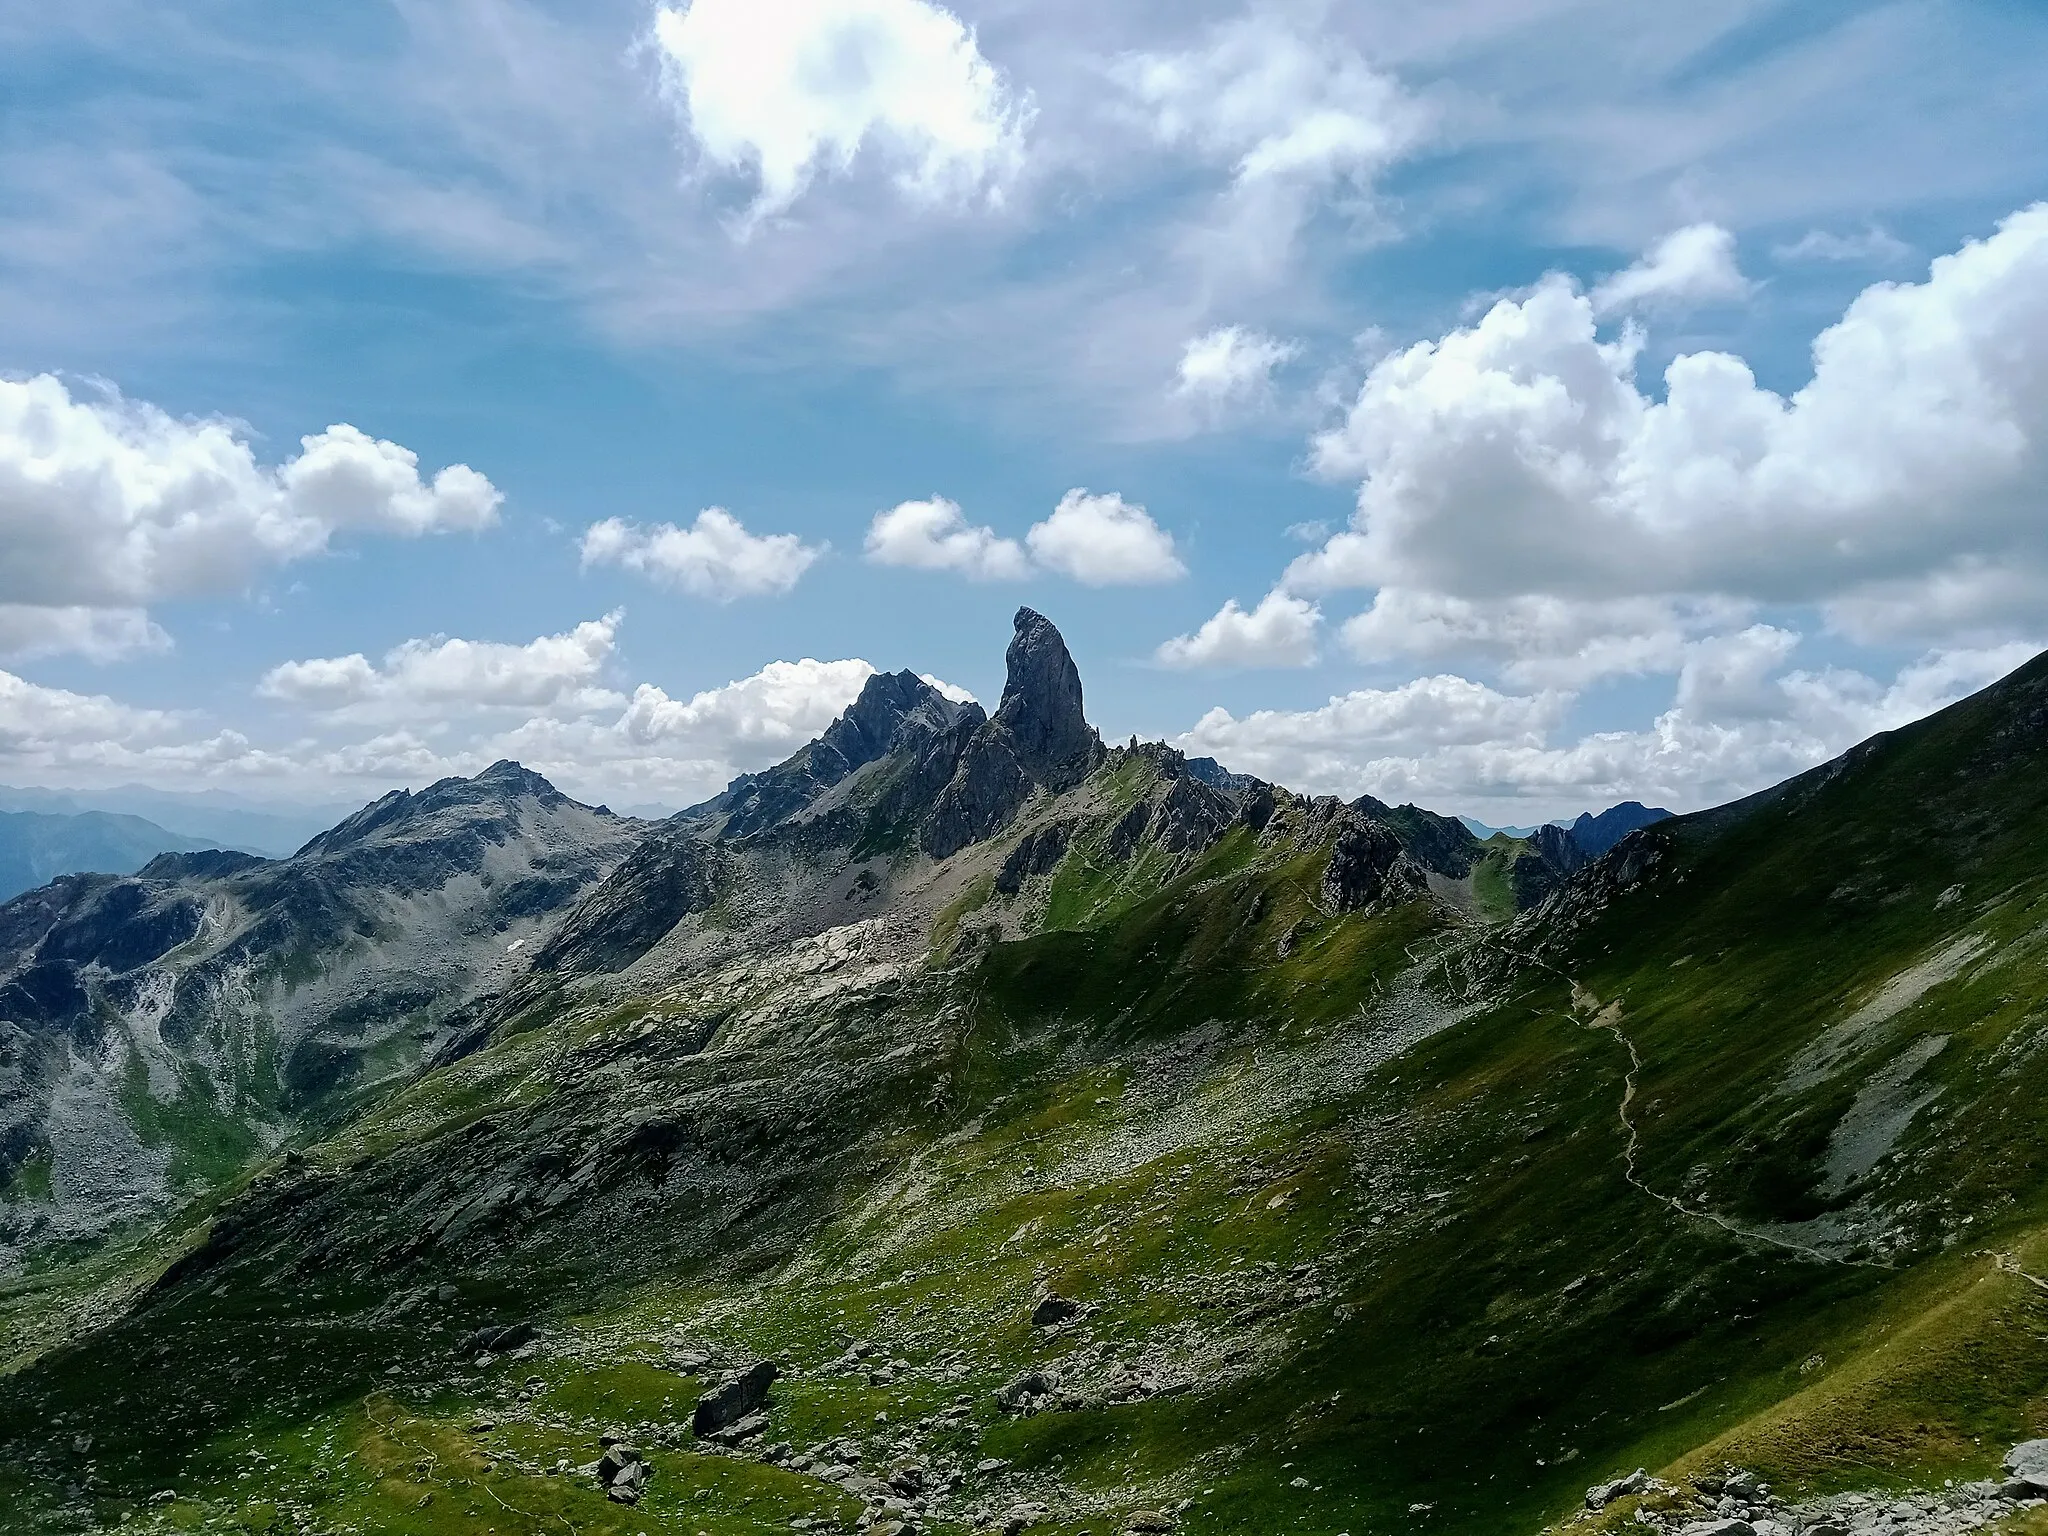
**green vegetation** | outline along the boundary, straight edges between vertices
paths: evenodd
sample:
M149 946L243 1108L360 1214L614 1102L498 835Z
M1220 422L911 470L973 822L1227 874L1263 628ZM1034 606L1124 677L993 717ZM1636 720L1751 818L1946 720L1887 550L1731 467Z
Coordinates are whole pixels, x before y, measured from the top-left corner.
M961 1480L924 1524L942 1536L1042 1497L1048 1536L1114 1533L1135 1509L1172 1508L1185 1534L1539 1531L1577 1508L1588 1484L1642 1464L1675 1479L1733 1462L1792 1494L1915 1487L1989 1474L2012 1441L2048 1431L2048 1040L2048 773L2009 698L1955 710L1753 808L1645 832L1555 910L1511 921L1521 844L1490 845L1471 882L1484 923L1421 899L1335 916L1321 893L1327 852L1236 827L1185 867L1150 843L1119 859L1091 832L1028 897L1046 904L1029 937L953 956L964 921L998 898L985 871L936 920L933 965L798 953L738 972L552 993L486 1050L394 1092L299 1158L280 1159L159 1242L83 1255L0 1288L0 1531L127 1525L132 1530L758 1532L855 1519L863 1500L788 1462L855 1442L863 1478L914 1465ZM690 1442L686 1347L785 1363L761 1456L712 1454ZM638 1508L610 1504L587 1469L615 1427L655 1468ZM215 1171L246 1154L136 1082L164 1142ZM541 1327L531 1347L482 1361L469 1330L524 1317ZM1119 813L1156 785L1130 757L1090 788ZM669 1018L717 1021L717 1047L696 1055L663 1044ZM1051 1291L1085 1308L1060 1328L1033 1328L1032 1306ZM1039 1371L1034 1413L1006 1412L996 1392ZM6 1194L35 1200L31 1159ZM1591 1528L1628 1529L1625 1500Z

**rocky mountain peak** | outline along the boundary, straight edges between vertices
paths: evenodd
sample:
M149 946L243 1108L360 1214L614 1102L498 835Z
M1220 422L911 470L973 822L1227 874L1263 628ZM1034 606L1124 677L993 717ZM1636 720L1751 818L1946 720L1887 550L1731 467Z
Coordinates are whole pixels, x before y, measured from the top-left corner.
M1006 656L1008 679L993 722L1008 736L1020 765L1030 777L1056 790L1067 788L1087 775L1102 753L1098 736L1085 719L1080 674L1058 629L1042 615L1025 606L1015 614L1013 638Z

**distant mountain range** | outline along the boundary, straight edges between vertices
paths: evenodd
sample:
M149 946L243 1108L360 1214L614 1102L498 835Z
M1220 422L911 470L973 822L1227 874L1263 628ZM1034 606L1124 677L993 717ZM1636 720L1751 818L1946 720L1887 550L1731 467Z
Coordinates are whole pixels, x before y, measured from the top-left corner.
M1674 813L1666 809L1647 807L1636 801L1627 801L1598 814L1583 813L1575 820L1560 819L1546 824L1564 829L1590 859L1606 852L1631 831L1673 818ZM1526 840L1535 837L1541 829L1537 827L1494 827L1470 817L1460 816L1458 820L1476 837L1483 841L1497 835Z
M42 886L63 875L85 873L132 875L161 854L199 851L215 846L206 840L182 836L140 817L94 811L71 814L32 812L0 812L0 902Z
M275 858L285 858L356 810L354 804L278 804L254 801L219 790L184 793L128 785L104 790L59 790L0 786L0 812L37 812L61 816L97 812L146 819L160 828L203 847L243 850ZM158 851L173 851L170 843Z

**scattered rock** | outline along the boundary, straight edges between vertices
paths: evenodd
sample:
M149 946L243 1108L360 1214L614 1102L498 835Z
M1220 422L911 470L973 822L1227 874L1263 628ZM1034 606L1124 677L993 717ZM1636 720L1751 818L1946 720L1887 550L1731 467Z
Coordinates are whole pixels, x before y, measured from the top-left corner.
M607 1436L609 1443L594 1469L596 1477L611 1501L631 1506L638 1503L650 1470L638 1451Z
M506 1354L534 1340L536 1333L535 1325L528 1320L506 1325L487 1325L476 1330L467 1337L457 1351L461 1355L488 1354L499 1355Z
M1014 1506L1004 1514L1000 1523L1004 1536L1017 1536L1048 1519L1050 1512L1047 1506L1037 1503L1026 1503Z
M1755 1527L1746 1520L1732 1519L1716 1519L1692 1524L1682 1528L1681 1536L1758 1536Z

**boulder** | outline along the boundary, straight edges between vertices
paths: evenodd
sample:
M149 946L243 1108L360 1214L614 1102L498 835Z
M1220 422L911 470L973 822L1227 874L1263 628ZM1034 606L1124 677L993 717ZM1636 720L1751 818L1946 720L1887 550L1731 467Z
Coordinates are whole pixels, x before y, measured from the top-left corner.
M1649 1480L1646 1469L1638 1468L1634 1472L1608 1482L1595 1485L1587 1490L1585 1500L1588 1510L1599 1510L1621 1497L1638 1494L1648 1488Z
M2048 1494L2048 1439L2038 1439L2019 1443L2004 1456L2003 1465L2009 1475L2008 1481L2026 1484L2033 1493Z
M1072 1319L1080 1315L1082 1308L1080 1304L1056 1294L1050 1294L1040 1301L1035 1308L1031 1319L1033 1326L1040 1327L1052 1326Z
M764 1407L770 1387L781 1373L776 1362L765 1360L727 1378L716 1388L699 1399L693 1419L693 1431L699 1438L707 1438L740 1422Z
M1172 1515L1156 1510L1139 1510L1127 1517L1124 1523L1125 1531L1145 1536L1156 1536L1160 1533L1168 1533L1175 1529L1176 1523Z
M1709 1520L1688 1525L1681 1529L1679 1536L1758 1536L1755 1527L1746 1520L1735 1518Z
M997 1405L1005 1412L1019 1412L1028 1408L1036 1399L1049 1395L1052 1389L1049 1381L1041 1372L1031 1371L1020 1376L996 1392Z

